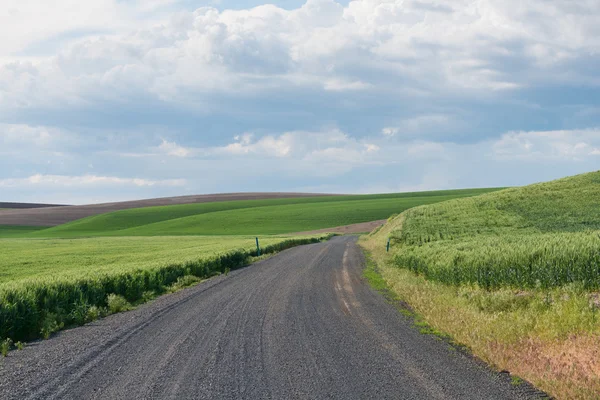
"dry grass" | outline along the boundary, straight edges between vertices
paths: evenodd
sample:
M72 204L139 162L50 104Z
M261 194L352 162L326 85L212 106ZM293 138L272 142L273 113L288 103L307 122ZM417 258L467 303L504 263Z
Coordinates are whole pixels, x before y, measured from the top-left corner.
M504 365L510 366L511 371L521 376L530 376L535 384L554 394L557 398L572 399L597 399L600 395L600 334L581 334L571 336L565 339L549 341L529 338L514 344L490 343L490 352L503 360L499 361Z
M435 329L449 334L458 342L469 347L474 354L499 370L506 370L527 380L558 399L598 399L600 391L600 326L598 309L594 303L596 298L577 286L573 285L546 291L503 290L486 291L474 286L455 287L427 280L407 270L396 267L390 262L391 258L385 251L385 239L391 228L388 223L376 234L362 238L361 243L372 255L383 277L394 292ZM396 219L394 229L398 229L402 222Z

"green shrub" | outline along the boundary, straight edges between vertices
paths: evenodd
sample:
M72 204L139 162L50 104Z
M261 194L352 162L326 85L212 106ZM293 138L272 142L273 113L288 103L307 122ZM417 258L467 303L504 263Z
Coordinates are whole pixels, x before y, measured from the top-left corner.
M70 317L69 321L71 324L80 325L87 322L88 312L90 308L89 304L84 300L80 300L75 302L69 315Z
M179 277L177 281L170 286L169 287L167 291L170 292L174 292L202 281L202 279L192 275L185 275L187 276Z
M1 342L0 345L0 352L4 358L5 357L9 354L8 353L12 347L13 342L12 341L10 338L7 338Z
M96 306L92 306L88 308L85 318L85 322L89 322L94 321L100 318L107 313L102 309L103 308Z
M54 313L47 313L42 321L40 332L42 337L45 339L47 339L54 333L58 331L64 327L64 322L60 321L58 315Z
M125 297L112 293L107 296L107 302L110 313L116 313L129 310L131 309L131 304L127 301Z
M147 290L142 293L141 302L144 303L149 301L153 299L157 296L156 292L151 290Z

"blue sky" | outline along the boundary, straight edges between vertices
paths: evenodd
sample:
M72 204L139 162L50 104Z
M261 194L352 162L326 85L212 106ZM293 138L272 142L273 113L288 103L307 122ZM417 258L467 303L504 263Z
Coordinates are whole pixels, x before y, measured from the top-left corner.
M28 0L10 0L0 15L0 36L12 38L0 44L0 200L72 203L76 204L162 196L239 191L302 191L362 193L521 185L600 169L600 3L596 1L436 0L284 1L266 5L257 0L181 1L58 0L49 4Z

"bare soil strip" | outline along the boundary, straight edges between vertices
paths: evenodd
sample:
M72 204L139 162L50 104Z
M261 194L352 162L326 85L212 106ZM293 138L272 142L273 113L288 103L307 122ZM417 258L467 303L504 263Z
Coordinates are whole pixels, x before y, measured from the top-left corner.
M0 209L27 209L42 208L55 207L64 206L66 205L50 204L29 203L7 202L0 202Z
M286 193L276 192L270 193L250 192L248 193L231 193L170 197L131 201L75 206L64 206L48 208L17 209L13 210L3 210L0 214L0 225L48 226L54 226L90 216L116 211L135 208L197 203L242 200L255 200L304 197L336 196L332 194L300 193Z

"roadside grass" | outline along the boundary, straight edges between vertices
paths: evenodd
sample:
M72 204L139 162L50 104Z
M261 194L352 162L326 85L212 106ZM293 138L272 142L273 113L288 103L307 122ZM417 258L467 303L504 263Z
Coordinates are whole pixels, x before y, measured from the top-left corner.
M411 209L391 219L377 231L361 238L360 244L371 253L383 278L400 299L405 302L434 329L451 335L455 341L467 346L474 354L499 370L507 370L559 399L597 399L600 392L600 305L598 258L600 252L598 200L600 196L600 173L596 172L546 183ZM384 249L388 237L392 244L389 254Z
M370 251L363 251L366 261L366 265L363 271L363 275L367 280L371 287L383 295L388 302L396 307L399 312L406 317L411 319L415 327L423 334L433 335L440 339L446 340L453 347L462 347L453 342L450 336L443 332L434 328L416 312L392 289L381 273L376 262L373 257Z
M7 339L22 341L48 337L66 327L80 325L113 312L123 311L163 293L171 292L199 281L249 264L257 254L253 238L170 237L166 238L106 238L65 240L3 239L0 243L9 250L0 261L0 341ZM280 237L261 238L261 257L296 245L312 243L329 238L329 236L288 238Z
M59 238L93 236L133 236L182 235L280 234L294 232L300 232L384 219L390 215L414 206L485 193L499 189L467 189L459 190L389 194L281 199L235 201L191 204L143 208L119 211L85 218L55 227L43 229L38 232L24 233L23 237L55 237Z
M550 303L546 291L533 291L529 293L507 290L487 291L477 287L455 287L428 280L409 271L396 267L387 257L379 242L374 244L363 240L362 245L371 250L382 276L402 302L406 303L435 331L450 335L456 343L466 346L471 352L499 371L505 370L530 382L540 389L560 399L597 399L600 392L600 328L597 309L590 306L590 297L581 294L577 288L554 289L550 294ZM520 297L527 297L528 301L521 301Z

